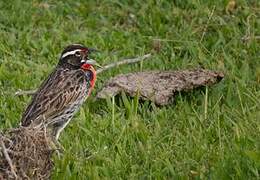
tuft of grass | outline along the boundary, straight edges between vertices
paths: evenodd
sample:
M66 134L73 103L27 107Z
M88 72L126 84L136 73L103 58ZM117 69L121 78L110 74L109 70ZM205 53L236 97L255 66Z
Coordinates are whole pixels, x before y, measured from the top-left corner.
M95 90L99 90L107 79L118 74L142 70L164 70L189 68L198 66L225 72L225 79L216 86L178 95L173 104L165 107L158 107L148 102L138 102L138 96L132 100L125 95L106 101L97 102L92 98L95 93L90 97L70 124L61 135L61 142L66 150L61 158L54 157L55 165L53 179L132 179L260 179L260 93L259 89L260 69L259 39L260 33L260 3L256 0L237 0L235 9L230 13L225 10L229 0L211 1L166 0L156 1L119 0L91 1L61 1L15 0L11 1L0 1L0 129L17 126L30 97L15 97L14 93L19 89L35 89L56 64L63 47L71 43L79 42L102 51L96 57L101 64L109 63L124 57L133 57L152 51L154 39L160 42L160 53L156 54L148 62L117 68L100 75Z

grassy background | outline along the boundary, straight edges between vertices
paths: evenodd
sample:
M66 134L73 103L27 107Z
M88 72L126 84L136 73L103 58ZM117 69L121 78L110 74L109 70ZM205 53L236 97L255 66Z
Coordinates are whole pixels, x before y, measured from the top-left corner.
M120 98L115 104L112 100L95 102L92 95L61 136L61 142L66 150L62 158L54 157L56 166L53 175L53 179L132 179L170 179L174 178L217 179L260 179L260 94L259 90L260 76L260 0L237 0L235 9L230 13L226 11L228 0L181 0L139 1L135 0L73 1L53 1L21 0L5 1L1 0L0 6L0 128L9 128L17 125L30 97L17 97L13 94L19 89L33 89L38 87L40 83L54 67L63 48L70 43L80 42L90 47L95 47L103 52L95 56L102 65L126 57L135 57L152 51L154 39L160 39L161 51L144 63L114 69L99 76L96 89L100 89L104 81L117 74L143 70L158 69L162 70L192 68L198 66L225 72L226 78L219 84L210 88L178 95L174 104L164 107L157 107L147 102L139 103L137 99Z

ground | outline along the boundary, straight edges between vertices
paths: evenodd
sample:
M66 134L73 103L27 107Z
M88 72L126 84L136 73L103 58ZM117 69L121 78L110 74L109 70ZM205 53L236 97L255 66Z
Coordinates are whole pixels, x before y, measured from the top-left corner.
M98 48L101 52L94 55L100 64L106 64L123 58L140 56L153 51L154 55L150 60L133 65L116 68L100 75L94 92L62 134L60 141L66 150L61 158L54 157L55 167L53 179L111 179L186 179L190 178L201 179L260 179L260 93L259 89L260 77L260 0L220 0L216 1L204 0L141 1L135 0L121 1L117 0L93 1L60 1L14 0L0 2L0 129L18 126L23 110L30 100L29 96L13 96L18 89L36 89L54 67L62 50L67 44L80 42L90 47ZM157 69L162 70L194 68L199 67L222 71L226 74L224 80L215 86L188 93L179 94L172 105L160 107L148 102L139 102L137 98L131 99L125 96L105 101L95 101L94 96L106 80L118 74L136 71Z

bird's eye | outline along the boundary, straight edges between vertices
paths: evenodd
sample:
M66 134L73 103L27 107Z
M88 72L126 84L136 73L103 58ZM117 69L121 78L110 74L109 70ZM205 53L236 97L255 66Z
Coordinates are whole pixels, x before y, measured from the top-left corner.
M79 51L78 51L74 53L76 54L75 55L76 57L80 57L81 55Z

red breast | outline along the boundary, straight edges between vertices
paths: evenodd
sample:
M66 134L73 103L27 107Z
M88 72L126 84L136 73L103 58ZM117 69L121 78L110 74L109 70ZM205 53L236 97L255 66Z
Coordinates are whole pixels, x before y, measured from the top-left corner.
M92 65L86 63L82 65L81 68L85 71L89 70L90 71L91 71L93 75L91 80L90 81L91 87L92 89L95 85L96 79L96 71Z

